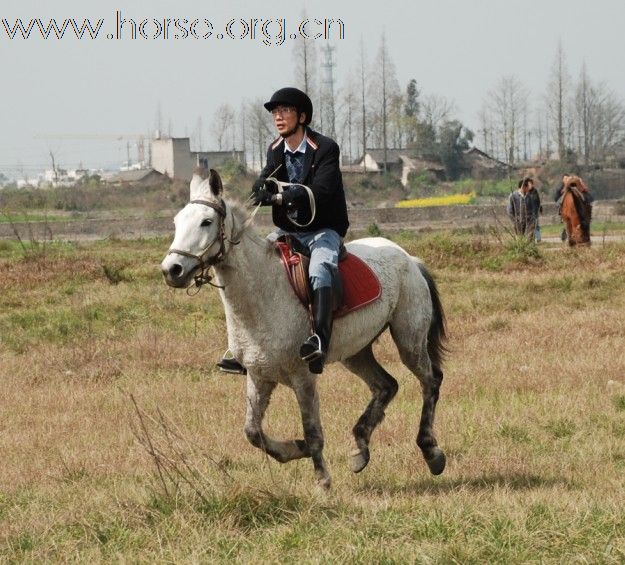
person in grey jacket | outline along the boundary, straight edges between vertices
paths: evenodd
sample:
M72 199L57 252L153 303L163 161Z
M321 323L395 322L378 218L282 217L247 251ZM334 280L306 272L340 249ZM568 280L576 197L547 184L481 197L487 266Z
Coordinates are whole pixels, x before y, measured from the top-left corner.
M538 219L542 208L539 195L534 186L533 178L525 177L518 184L518 189L510 195L507 206L507 214L511 218L515 232L518 236L524 236L533 241L535 237L535 231L538 224Z

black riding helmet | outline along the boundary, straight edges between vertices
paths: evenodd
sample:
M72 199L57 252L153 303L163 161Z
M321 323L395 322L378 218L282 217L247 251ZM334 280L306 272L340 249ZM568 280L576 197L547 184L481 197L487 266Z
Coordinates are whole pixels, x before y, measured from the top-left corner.
M310 124L313 112L313 107L311 99L302 91L293 87L288 87L277 90L272 96L270 100L263 105L270 112L276 107L282 105L295 107L299 113L305 112L306 118L303 125Z

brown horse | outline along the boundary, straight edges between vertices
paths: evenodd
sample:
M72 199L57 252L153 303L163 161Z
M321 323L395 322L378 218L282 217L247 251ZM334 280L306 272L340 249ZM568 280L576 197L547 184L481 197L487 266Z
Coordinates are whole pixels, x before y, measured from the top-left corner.
M592 211L592 207L588 199L583 190L580 190L575 182L569 182L564 187L562 196L560 213L567 233L567 238L570 246L583 245L590 245L590 226Z

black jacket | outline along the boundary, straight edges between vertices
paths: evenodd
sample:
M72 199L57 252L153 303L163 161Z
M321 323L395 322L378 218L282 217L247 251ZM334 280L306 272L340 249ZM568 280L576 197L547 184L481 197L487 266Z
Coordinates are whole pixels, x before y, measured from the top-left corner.
M344 238L349 225L346 202L339 164L340 149L335 141L306 127L308 143L304 156L303 179L301 183L311 189L314 195L316 208L315 220L309 226L302 228L296 226L288 219L287 212L297 211L297 223L306 224L310 219L310 210L308 193L298 192L291 209L281 205L272 205L273 222L276 226L288 232L316 231L326 228L332 229ZM274 176L278 181L289 182L284 153L284 138L278 138L268 147L267 162L258 179L267 179L280 164L280 168Z

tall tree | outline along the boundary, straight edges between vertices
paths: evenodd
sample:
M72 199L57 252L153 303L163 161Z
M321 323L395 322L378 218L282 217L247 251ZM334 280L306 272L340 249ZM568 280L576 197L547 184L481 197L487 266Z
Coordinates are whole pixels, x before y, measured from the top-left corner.
M336 138L336 119L335 96L335 69L334 52L335 48L327 44L322 49L322 60L321 67L323 72L320 84L320 97L319 114L324 127L323 131L332 138Z
M461 175L463 154L469 147L473 139L473 132L465 128L462 123L457 120L452 120L444 123L441 127L439 133L439 157L445 168L447 178L450 180L455 180Z
M247 118L246 114L247 114L245 106L246 106L245 101L242 101L240 106L239 117L240 134L241 148L243 159L243 165L247 167Z
M358 106L358 80L354 73L350 73L340 98L339 111L340 118L339 119L340 136L342 149L342 154L348 156L348 161L352 162L354 158L354 139L356 131L359 107Z
M365 79L366 73L366 63L364 47L364 42L361 36L360 53L360 68L361 106L361 137L363 157L363 169L366 173L366 162L367 132L367 110L366 83Z
M382 33L381 42L375 62L372 74L374 78L372 82L372 94L375 101L377 118L376 122L379 129L379 136L382 143L384 158L384 169L386 173L386 164L388 161L388 153L389 143L388 139L389 129L389 109L391 98L399 93L399 85L396 76L395 67L391 59L387 46L385 33Z
M312 101L314 108L320 108L321 97L320 86L318 83L317 71L318 65L318 56L316 44L314 40L299 36L294 40L292 54L294 63L295 85L308 94ZM306 12L302 11L302 21L306 20Z
M419 98L420 92L417 85L417 81L413 78L409 82L406 89L405 104L404 108L405 120L406 142L408 146L413 146L416 140L418 125L418 121L420 113L420 103Z
M257 99L250 102L247 109L247 118L249 137L252 148L252 154L256 154L259 166L263 168L268 143L271 139L272 131L272 125L271 114L265 110L262 99Z
M211 131L217 143L218 149L220 151L224 150L227 142L231 137L235 126L234 119L234 112L230 105L226 103L219 106L213 116L213 120L211 126Z
M570 84L570 79L566 65L566 60L561 41L559 41L552 66L546 94L547 104L552 125L551 129L555 137L558 151L558 158L562 160L566 157L566 121L567 101Z
M524 126L526 122L526 116L528 109L528 91L520 80L511 75L502 77L494 88L487 95L488 108L494 124L494 130L499 138L498 146L502 148L499 156L512 166L520 153L520 146L524 136Z

